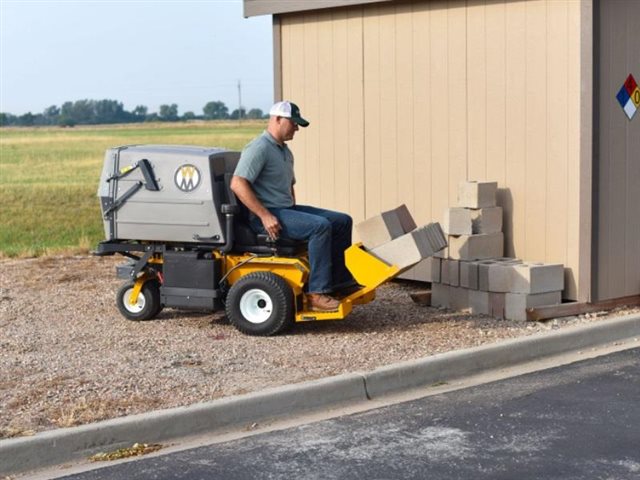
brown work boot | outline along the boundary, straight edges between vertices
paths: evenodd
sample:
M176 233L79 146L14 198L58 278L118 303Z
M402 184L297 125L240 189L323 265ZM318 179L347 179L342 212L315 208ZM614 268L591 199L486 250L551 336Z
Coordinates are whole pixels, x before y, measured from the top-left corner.
M337 311L341 302L327 295L321 294L308 294L307 297L310 310L315 311L324 312Z

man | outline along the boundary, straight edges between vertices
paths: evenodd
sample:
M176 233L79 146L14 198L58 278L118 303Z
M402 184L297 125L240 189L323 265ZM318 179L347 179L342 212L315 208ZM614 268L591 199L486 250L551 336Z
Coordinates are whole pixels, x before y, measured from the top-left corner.
M258 233L266 233L274 240L280 236L291 239L308 241L310 272L307 297L309 306L314 311L336 311L340 302L328 294L350 294L359 287L346 267L344 260L344 251L351 245L352 219L346 214L304 205L296 205L294 187L295 181L293 156L286 143L293 138L299 127L307 127L310 123L301 117L299 107L288 100L274 104L270 111L270 118L266 130L245 147L231 181L231 188L240 201L251 211L250 222L252 229Z

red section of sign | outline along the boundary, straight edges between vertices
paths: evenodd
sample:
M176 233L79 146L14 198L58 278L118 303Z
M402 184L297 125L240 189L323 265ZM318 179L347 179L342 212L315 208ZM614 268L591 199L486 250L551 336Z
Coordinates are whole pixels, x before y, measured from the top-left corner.
M629 94L631 96L634 91L638 85L637 84L635 79L632 74L631 75L630 73L625 82L625 88Z

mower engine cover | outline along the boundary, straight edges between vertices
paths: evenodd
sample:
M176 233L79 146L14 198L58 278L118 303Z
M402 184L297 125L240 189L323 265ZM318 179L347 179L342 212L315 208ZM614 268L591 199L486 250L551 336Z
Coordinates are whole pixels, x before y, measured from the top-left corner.
M138 240L162 242L202 242L216 244L225 244L224 219L219 206L227 200L223 174L233 172L239 158L240 153L223 149L189 146L136 145L112 148L106 151L98 192L101 204L106 240Z

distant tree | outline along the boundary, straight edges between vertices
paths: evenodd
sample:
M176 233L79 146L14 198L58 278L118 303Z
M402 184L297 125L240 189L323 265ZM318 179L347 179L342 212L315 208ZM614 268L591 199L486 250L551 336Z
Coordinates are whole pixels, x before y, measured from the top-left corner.
M44 110L43 115L43 120L46 125L54 125L58 124L60 113L60 109L56 105L52 105Z
M257 108L253 108L246 114L246 118L251 119L259 119L263 118L263 112L261 109Z
M154 112L153 113L147 114L145 118L145 122L150 122L159 121L160 119L158 113Z
M22 115L18 117L18 125L25 126L30 126L34 125L35 116L30 112L27 113Z
M183 114L182 119L186 121L187 120L192 120L196 119L196 117L195 113L191 111L188 111Z
M164 121L173 121L178 120L178 108L177 104L172 104L170 105L161 105L159 112L159 118Z
M144 121L147 116L148 110L147 106L139 105L134 108L134 109L132 113L133 119L133 121Z
M15 117L12 115L7 113L1 112L0 115L0 126L7 126L13 124L15 121Z
M204 119L226 119L229 115L227 106L221 101L210 101L203 107Z
M126 122L129 118L129 116L124 110L123 104L114 100L109 100L106 99L98 101L90 101L90 104L93 104L93 108L94 112L93 117L93 123L105 124Z
M240 109L235 109L231 114L229 118L233 120L236 120L247 117L245 109L241 107Z

